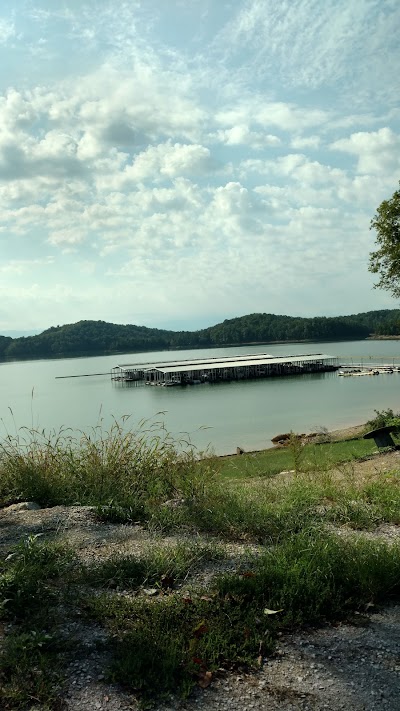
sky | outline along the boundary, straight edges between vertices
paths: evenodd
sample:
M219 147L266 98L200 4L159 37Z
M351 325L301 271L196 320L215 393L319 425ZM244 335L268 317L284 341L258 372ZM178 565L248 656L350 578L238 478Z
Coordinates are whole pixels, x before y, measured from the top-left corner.
M400 180L400 2L394 0L2 0L0 7L0 333L44 328L89 319L176 329L197 329L237 316L258 312L303 316L338 315L399 306L387 292L373 289L375 277L368 272L369 255L376 238L368 227L381 201L391 197Z

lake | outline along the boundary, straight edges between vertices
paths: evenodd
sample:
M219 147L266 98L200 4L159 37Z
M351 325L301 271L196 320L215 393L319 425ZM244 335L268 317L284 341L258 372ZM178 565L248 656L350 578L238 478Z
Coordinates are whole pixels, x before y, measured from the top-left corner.
M233 453L238 445L247 451L271 446L271 438L282 431L309 432L323 427L334 429L361 423L373 416L375 409L400 409L400 372L367 378L341 378L335 373L328 373L249 381L226 382L174 388L145 387L141 385L123 386L113 383L109 374L91 377L56 379L60 376L110 372L112 367L121 364L250 353L267 353L274 356L313 353L324 353L339 357L341 362L379 362L400 364L400 341L354 341L350 342L285 344L128 354L120 355L0 363L0 379L1 397L0 412L2 435L13 434L21 427L54 430L64 427L86 431L101 422L104 429L109 428L113 421L128 415L131 429L142 418L162 419L168 431L177 437L186 432L201 451L210 445L217 454Z

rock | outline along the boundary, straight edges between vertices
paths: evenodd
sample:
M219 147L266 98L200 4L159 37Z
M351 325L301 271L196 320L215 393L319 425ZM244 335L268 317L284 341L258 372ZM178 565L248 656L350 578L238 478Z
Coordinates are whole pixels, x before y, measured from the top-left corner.
M272 442L275 443L286 441L290 439L291 435L291 433L283 433L285 434L280 434L271 439Z
M175 499L168 500L162 503L162 506L168 508L174 509L179 507L185 504L185 499L183 498L173 498Z
M13 512L17 512L31 510L40 510L42 507L38 504L35 502L31 501L27 501L25 502L20 502L9 506L4 509L6 511Z

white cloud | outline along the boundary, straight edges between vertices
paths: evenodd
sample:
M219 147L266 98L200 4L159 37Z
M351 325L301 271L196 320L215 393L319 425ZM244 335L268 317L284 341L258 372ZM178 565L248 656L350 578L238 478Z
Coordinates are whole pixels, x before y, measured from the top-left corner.
M216 37L214 45L215 56L222 56L225 64L230 63L243 75L258 80L274 77L283 85L313 89L323 86L335 86L354 100L355 92L362 93L365 100L372 99L366 94L372 89L390 99L390 86L399 74L400 58L397 49L397 29L400 23L400 5L390 0L361 0L357 2L342 0L285 0L278 3L271 0L245 0L238 11ZM388 77L388 85L384 85L378 77Z
M81 243L87 237L87 232L77 227L72 228L74 229L65 229L50 231L48 241L50 244L57 245L75 245Z
M256 93L252 93L243 100L239 100L234 104L217 112L216 117L217 123L231 126L252 124L264 128L274 127L284 131L298 131L312 127L324 125L330 117L330 112L316 108L304 108L293 103L279 101L268 101Z
M387 127L384 127L374 132L362 132L354 133L348 138L340 139L331 144L331 149L344 152L357 157L358 161L357 167L357 171L362 174L370 174L389 173L396 174L400 167L400 136Z
M31 302L43 325L83 317L132 319L132 302L152 322L191 313L207 314L267 310L327 309L334 301L339 312L349 306L334 285L359 278L367 309L384 297L371 290L366 261L374 239L367 227L378 203L395 189L399 165L398 111L392 107L392 96L398 96L398 58L384 32L397 15L396 2L369 0L359 2L300 0L278 2L245 0L237 6L194 3L181 5L177 2L122 3L118 14L112 2L96 0L67 10L34 0L28 20L15 13L14 35L0 56L10 60L6 76L0 62L0 227L4 307L23 321ZM383 72L382 57L395 57ZM364 61L375 46L374 63ZM369 36L372 20L377 28L374 37ZM18 279L26 279L25 289L19 289ZM372 76L368 97L367 68ZM36 51L35 62L25 59ZM23 31L29 48L24 52Z
M15 24L11 21L7 20L3 18L0 18L0 44L7 44L8 41L16 35Z
M20 260L13 259L1 265L0 266L0 273L4 275L4 276L23 275L30 271L38 266L46 266L54 264L54 257L50 256L42 259L18 259Z
M259 131L251 131L247 125L243 124L234 126L228 129L221 129L215 134L211 134L211 139L215 135L216 139L227 146L244 145L257 150L261 150L269 146L276 146L280 145L281 141L277 136Z
M157 183L166 179L172 179L189 175L203 175L214 168L209 149L201 145L179 144L168 143L150 146L134 158L132 164L126 165L122 171L111 171L97 179L97 188L103 191L116 190L122 190L149 180Z
M316 149L320 146L321 142L321 138L318 136L312 135L314 136L296 136L292 138L291 143L291 147L301 150L307 148Z

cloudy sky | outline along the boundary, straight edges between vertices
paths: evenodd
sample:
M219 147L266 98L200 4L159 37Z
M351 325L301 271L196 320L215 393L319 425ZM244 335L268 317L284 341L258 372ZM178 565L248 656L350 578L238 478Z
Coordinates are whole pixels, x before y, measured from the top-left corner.
M289 315L332 315L399 306L387 293L372 289L374 280L367 270L368 256L375 242L368 225L382 199L392 196L400 177L400 54L398 46L400 7L398 0L51 0L1 0L0 19L0 334L13 329L36 329L88 319L176 328L198 328L238 315L261 311Z

